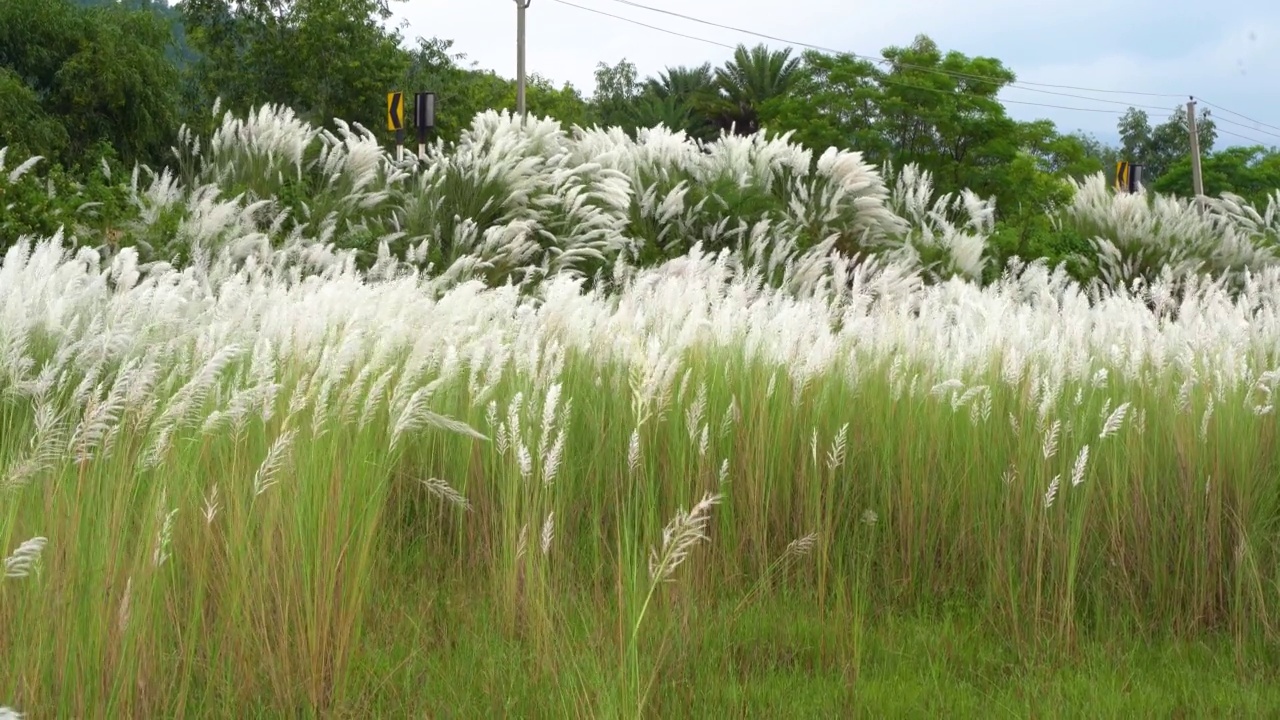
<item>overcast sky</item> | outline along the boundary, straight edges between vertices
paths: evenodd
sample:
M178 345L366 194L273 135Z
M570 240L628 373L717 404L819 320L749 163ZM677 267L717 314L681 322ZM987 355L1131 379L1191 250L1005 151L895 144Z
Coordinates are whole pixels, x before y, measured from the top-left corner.
M1219 145L1252 144L1280 145L1280 3L1275 0L1229 0L1212 4L1182 0L899 0L851 3L834 0L634 0L642 4L795 41L875 56L886 46L907 44L919 33L928 34L942 49L998 58L1016 73L1019 82L1072 86L1130 93L1108 93L1031 85L1005 91L1003 100L1120 111L1130 104L1156 106L1147 112L1160 117L1191 95L1239 114L1210 109L1219 118ZM528 12L528 69L558 82L571 82L589 97L594 87L593 73L598 62L633 61L644 77L671 65L723 64L732 51L713 44L671 35L551 0L533 0ZM455 40L454 49L509 78L515 75L516 6L514 0L409 0L394 5L407 40L432 36ZM765 43L779 48L787 45L630 6L616 0L564 0L577 5L728 45ZM1114 143L1117 114L1006 104L1011 116L1024 120L1048 117L1063 131L1080 129ZM1169 93L1166 98L1131 93ZM1066 97L1033 90L1086 96Z

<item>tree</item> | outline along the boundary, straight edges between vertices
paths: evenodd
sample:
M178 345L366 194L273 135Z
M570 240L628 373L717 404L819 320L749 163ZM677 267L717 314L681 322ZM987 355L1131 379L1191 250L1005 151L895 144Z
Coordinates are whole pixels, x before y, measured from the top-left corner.
M1190 155L1190 138L1186 108L1179 104L1165 122L1152 128L1147 112L1130 107L1117 123L1121 138L1122 160L1143 165L1143 183L1153 187L1171 166ZM1197 119L1197 135L1202 155L1211 152L1217 136L1216 128L1207 108L1199 111Z
M38 156L49 158L61 158L69 145L70 138L65 126L46 112L37 93L10 68L0 66L0 114L6 121L0 125L0 147L9 147L13 157Z
M652 127L661 124L672 130L684 131L691 137L703 140L712 140L718 132L707 118L706 110L716 99L718 89L711 63L706 63L696 67L679 66L665 69L657 78L647 78L636 104L633 120L638 126Z
M1106 152L1110 150L1094 139L1080 134L1059 134L1053 123L1047 119L1019 124L1020 144L1021 148L1036 158L1042 171L1060 177L1070 177L1079 180L1103 170L1107 167Z
M762 44L749 49L743 44L735 49L733 57L724 67L715 69L715 78L720 93L708 108L711 120L719 129L749 136L760 130L760 114L762 107L772 100L787 95L801 72L801 58L791 56L791 48L775 52Z
M514 85L490 71L483 71L462 65L467 55L452 51L453 41L438 38L426 39L419 38L417 47L408 52L408 64L402 81L397 84L408 93L427 91L436 93L436 119L435 136L450 141L456 141L463 130L470 126L476 114L488 108L513 107L514 103L506 100L509 89Z
M170 28L173 42L165 55L181 70L185 70L196 58L187 43L181 13L166 0L73 0L79 5L91 7L113 6L131 10L148 11L154 13Z
M878 102L880 131L888 140L894 164L913 163L933 174L936 188L942 192L955 192L967 188L983 196L996 197L998 208L1015 201L1016 185L1010 182L1006 167L1018 156L1023 144L1018 124L1008 117L997 97L1000 90L1015 80L1015 75L994 58L969 57L957 52L942 53L933 41L922 34L908 47L891 47L882 52L889 70L876 73L881 92Z
M591 113L587 102L571 84L565 83L558 87L550 79L535 73L527 77L526 90L527 111L536 116L556 118L567 128L575 125L586 126L590 124ZM515 107L515 83L511 81L507 107Z
M882 93L874 63L848 55L835 56L808 50L802 57L803 67L785 95L770 99L761 105L761 122L768 129L779 133L792 131L794 140L818 151L824 151L830 147L861 151L868 160L877 164L890 158L891 144L880 131Z
M406 73L412 59L400 46L401 36L382 24L391 17L390 0L182 0L182 12L190 43L200 56L193 69L199 107L207 108L220 96L228 109L241 110L267 103L285 104L311 122L332 127L334 118L360 123L372 130L383 127L385 95Z
M417 47L409 52L408 68L403 79L398 85L408 93L423 91L435 92L437 100L435 136L448 141L456 141L478 113L491 109L513 110L515 106L516 83L491 71L478 69L474 63L465 66L466 54L452 51L453 41L438 38L420 39ZM531 115L555 118L567 126L588 124L589 115L587 103L570 84L557 87L551 80L533 73L527 79L527 107Z
M612 66L602 62L597 64L595 75L595 88L591 101L591 108L594 121L602 126L609 127L617 126L630 128L634 127L635 105L642 88L635 65L625 58Z
M0 103L9 113L0 129L0 144L15 143L66 164L96 163L88 149L108 142L125 161L163 162L177 128L179 73L166 54L172 44L172 35L164 20L149 10L132 10L124 6L80 7L63 0L5 0L0 6Z
M1086 162L1095 163L1102 172L1112 172L1123 153L1122 150L1104 143L1093 136L1082 133L1074 133L1069 136L1075 140L1083 151ZM1079 179L1081 177L1073 175Z
M1270 197L1280 190L1280 150L1255 147L1232 147L1205 155L1202 159L1202 173L1205 195L1217 196L1227 191L1240 196L1256 206L1265 207ZM1183 157L1172 163L1151 187L1158 192L1190 197L1193 193L1190 157Z

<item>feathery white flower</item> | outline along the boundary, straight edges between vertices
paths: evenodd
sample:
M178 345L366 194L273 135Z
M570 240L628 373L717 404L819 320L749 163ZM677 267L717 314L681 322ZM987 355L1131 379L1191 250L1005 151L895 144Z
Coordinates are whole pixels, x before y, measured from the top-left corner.
M261 495L267 490L278 482L280 472L287 462L297 431L293 429L287 429L280 434L273 443L256 471L253 484L255 497Z
M1059 437L1062 429L1062 425L1061 420L1056 420L1045 434L1042 449L1042 455L1046 461L1050 460L1057 454Z
M1088 443L1081 448L1073 467L1071 483L1073 487L1080 485L1084 480L1085 472L1089 457L1090 449Z
M1123 424L1131 407L1131 402L1125 402L1118 406L1106 417L1101 431L1099 435L1099 439L1105 439L1117 433Z
M38 563L40 555L47 543L47 538L38 535L22 543L3 561L5 578L17 578L26 577Z
M1059 488L1061 476L1056 474L1049 485L1044 497L1044 505L1045 509L1051 508L1057 496Z
M434 495L443 500L455 506L467 511L471 510L471 505L465 496L464 496L445 481L437 478L431 478L419 481Z
M689 511L679 510L664 529L662 547L651 550L649 566L651 578L656 582L663 582L671 579L677 569L684 561L692 549L700 542L706 540L705 530L710 518L710 510L721 501L722 495L708 494Z

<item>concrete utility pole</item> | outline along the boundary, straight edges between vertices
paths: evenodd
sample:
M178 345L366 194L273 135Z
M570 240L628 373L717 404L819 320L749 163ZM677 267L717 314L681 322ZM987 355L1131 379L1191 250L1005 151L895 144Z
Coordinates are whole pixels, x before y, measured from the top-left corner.
M526 12L532 0L515 0L517 7L517 110L523 123L526 116L526 78L525 55L526 21Z
M1188 118L1188 125L1190 137L1191 160L1193 184L1197 205L1200 212L1204 212L1205 208L1201 162L1196 117L1196 101L1192 96L1187 104Z

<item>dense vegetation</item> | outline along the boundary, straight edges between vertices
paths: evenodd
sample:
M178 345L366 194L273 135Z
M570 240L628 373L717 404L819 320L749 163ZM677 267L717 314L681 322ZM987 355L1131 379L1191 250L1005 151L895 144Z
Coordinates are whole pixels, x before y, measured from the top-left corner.
M814 717L854 714L981 713L991 700L1024 715L1263 714L1275 705L1275 628L1280 627L1280 496L1274 403L1280 342L1279 196L1262 212L1224 197L1200 214L1191 202L1113 193L1099 175L1079 185L1060 217L1095 249L1088 286L1042 264L1012 263L990 277L992 206L973 195L935 197L926 174L909 165L887 181L856 153L812 152L761 134L698 144L663 130L567 132L556 122L488 113L425 162L396 162L369 133L319 130L278 107L227 117L212 136L183 135L178 172L129 180L128 247L66 248L61 236L13 245L0 266L0 543L7 555L0 587L0 691L34 716L366 716L703 717L724 712ZM27 182L27 162L3 174L10 190Z
M60 198L78 191L104 203L123 194L96 171L107 160L119 185L138 161L158 171L178 162L169 150L181 124L207 135L220 119L213 107L242 114L267 103L291 107L301 119L335 130L337 118L369 128L382 137L383 94L389 89L432 90L439 95L438 137L455 142L479 112L514 106L513 81L469 66L449 41L436 38L410 43L386 23L392 0L188 0L172 8L160 0L109 3L96 0L11 0L0 7L0 112L17 120L0 127L0 146L11 147L11 157L42 156L36 176L51 179ZM631 63L600 64L592 96L534 75L529 94L530 113L557 119L565 125L621 127L631 133L660 124L707 141L726 131L748 136L761 127L790 137L819 154L828 147L860 151L873 165L913 166L929 174L938 194L973 192L996 205L992 242L1007 254L1058 261L1091 250L1083 239L1053 232L1052 210L1069 201L1071 183L1111 169L1119 157L1145 162L1145 179L1154 191L1186 197L1191 188L1184 107L1171 106L1168 120L1155 124L1143 109L1133 108L1118 121L1122 147L1110 148L1090 137L1058 131L1049 121L1017 122L1008 117L996 94L1016 78L998 59L944 52L925 36L908 46L884 49L882 64L847 56L741 47L721 66L671 67L654 78L640 78ZM1280 155L1263 147L1215 150L1215 124L1206 111L1199 123L1207 194L1234 193L1257 206L1280 184ZM31 217L0 216L10 238L21 232L49 233L54 202Z
M642 82L627 63L601 66L593 98L537 80L528 122L511 116L512 83L464 65L443 40L404 50L380 0L189 0L181 7L12 0L0 8L0 106L27 114L0 130L0 720L49 717L522 717L1169 716L1267 716L1280 706L1280 448L1274 398L1280 379L1280 196L1274 153L1254 148L1209 153L1205 176L1222 183L1203 207L1169 193L1116 194L1100 171L1117 152L1043 123L1014 123L992 98L1008 72L995 60L940 53L927 39L890 51L894 71L852 59L741 48L723 68L674 69ZM394 86L442 93L441 136L424 160L394 160L380 131L381 93ZM1121 120L1126 156L1140 147L1160 186L1181 181L1180 117L1152 128L1137 108ZM290 67L323 58L341 65L324 82ZM964 84L920 67L994 78Z

